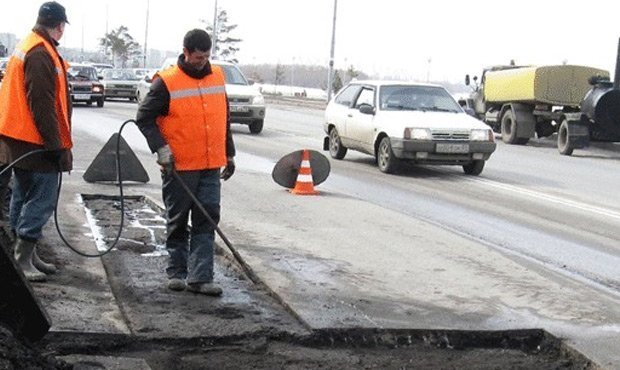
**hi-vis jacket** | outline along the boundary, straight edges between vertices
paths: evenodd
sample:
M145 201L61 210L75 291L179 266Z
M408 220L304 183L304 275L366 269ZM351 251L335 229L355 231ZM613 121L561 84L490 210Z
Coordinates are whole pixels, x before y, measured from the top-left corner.
M29 51L40 45L44 46L54 64L56 76L55 105L61 148L50 148L54 149L71 149L72 145L66 77L66 71L68 67L59 57L54 47L45 39L33 31L17 46L8 65L0 94L0 101L10 102L10 106L0 110L0 135L34 144L45 145L43 139L36 126L28 101L25 83L24 66L24 60Z
M200 79L191 78L176 65L158 73L169 91L170 97L168 115L157 117L157 124L165 141L170 145L175 162L175 169L183 171L221 168L227 164L226 148L227 132L227 103L225 91L225 80L223 72L219 66L212 66L212 73Z

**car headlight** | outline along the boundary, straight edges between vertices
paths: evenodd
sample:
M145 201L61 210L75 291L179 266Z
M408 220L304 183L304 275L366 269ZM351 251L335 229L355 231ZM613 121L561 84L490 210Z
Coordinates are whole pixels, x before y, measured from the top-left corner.
M265 102L264 97L261 95L256 95L252 100L252 105L263 105Z
M494 141L494 136L492 130L488 129L472 129L470 133L470 140L473 141Z
M404 139L423 140L431 140L432 136L430 130L426 128L405 128L404 133Z
M96 93L102 92L102 87L100 86L94 86L92 89L93 92Z

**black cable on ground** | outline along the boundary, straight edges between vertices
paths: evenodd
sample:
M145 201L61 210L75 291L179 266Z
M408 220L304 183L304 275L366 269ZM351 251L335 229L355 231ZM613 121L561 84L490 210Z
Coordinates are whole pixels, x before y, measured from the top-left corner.
M68 247L76 253L84 257L93 258L101 257L109 253L117 244L120 238L124 224L124 218L125 214L124 205L124 197L122 177L120 157L120 143L122 131L127 124L131 122L136 123L134 119L131 119L124 122L121 126L118 132L116 151L116 163L117 177L119 184L121 219L117 234L112 244L104 251L100 253L92 254L85 253L77 249L68 242L60 230L57 215L57 208L61 190L62 182L62 172L59 173L59 181L58 190L54 215L54 219L57 231L59 236L64 243Z
M59 227L57 210L62 186L62 172L59 171L57 196L54 209L54 220L56 229L59 236L66 246L79 255L84 257L91 258L101 257L107 254L115 248L120 238L124 224L125 211L123 183L122 178L122 168L120 158L120 144L122 135L122 131L128 123L136 123L134 119L129 119L122 124L118 132L116 151L116 162L117 178L119 185L121 219L117 234L112 244L104 251L100 253L92 254L83 252L74 247L65 237ZM209 222L213 227L237 260L242 266L246 267L242 258L232 244L214 221L200 202L179 175L176 170L172 169L172 174ZM42 149L38 149L21 156L0 171L0 176L11 169L19 162L25 158L38 153L46 152L48 150Z

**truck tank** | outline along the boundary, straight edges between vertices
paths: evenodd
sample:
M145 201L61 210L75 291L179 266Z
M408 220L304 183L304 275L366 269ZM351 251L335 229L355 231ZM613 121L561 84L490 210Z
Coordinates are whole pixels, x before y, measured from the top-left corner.
M592 140L605 141L620 141L620 39L619 41L614 80L613 85L608 79L592 77L589 81L592 86L590 90L585 96L581 104L581 111L587 117L590 122L590 131Z
M571 65L553 65L555 66L526 67L487 72L484 77L484 93L486 101L492 103L518 102L529 103L542 103L560 106L578 107L586 94L591 87L588 82L590 76L610 77L607 71L591 67Z

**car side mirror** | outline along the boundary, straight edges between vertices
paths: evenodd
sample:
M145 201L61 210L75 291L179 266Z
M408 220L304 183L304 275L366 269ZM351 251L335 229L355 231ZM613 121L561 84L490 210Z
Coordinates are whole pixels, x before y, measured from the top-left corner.
M359 107L359 111L363 114L369 114L374 115L375 111L375 108L372 106L368 104L361 104Z

